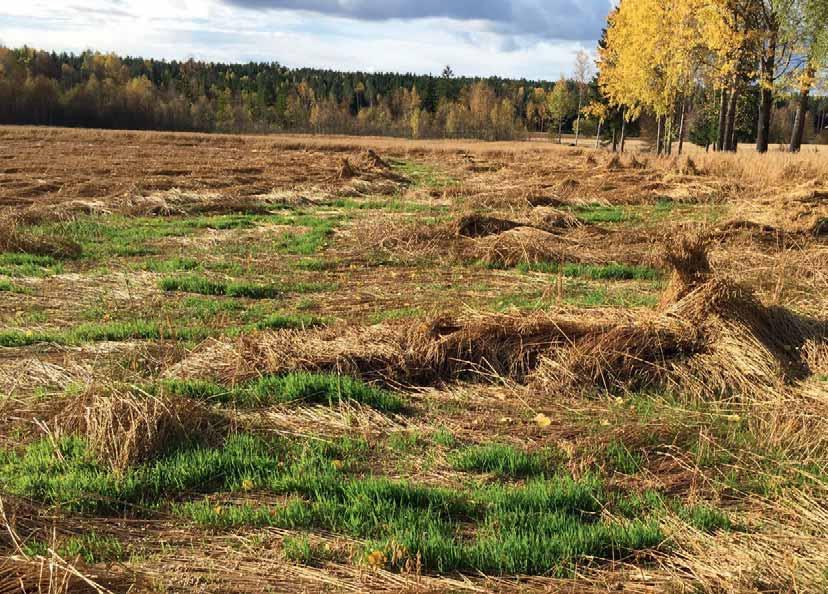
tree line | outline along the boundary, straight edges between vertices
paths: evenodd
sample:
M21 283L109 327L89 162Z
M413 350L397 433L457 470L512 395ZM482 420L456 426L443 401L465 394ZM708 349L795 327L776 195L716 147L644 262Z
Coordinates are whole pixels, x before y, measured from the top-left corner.
M14 49L0 47L0 123L136 129L185 130L212 132L265 132L284 131L405 136L410 137L465 137L495 140L524 138L531 132L546 131L551 123L546 97L553 85L544 81L511 80L494 77L486 79L456 77L449 66L438 76L386 73L340 72L329 70L287 68L277 63L220 64L190 60L183 62L122 57L89 51L78 55L40 51L26 47ZM565 122L569 127L576 114L571 109Z
M298 132L381 135L421 138L525 139L531 133L548 133L561 143L564 133L574 133L577 142L586 135L623 150L625 137L640 134L653 139L657 153L671 153L676 140L680 151L684 139L720 150L735 150L737 143L755 140L760 151L784 140L795 151L803 141L828 141L828 98L811 96L825 70L825 27L816 25L828 0L622 0L611 13L599 44L597 63L583 50L576 55L572 77L553 82L455 76L449 66L438 76L287 68L277 63L229 64L133 58L87 51L79 55L0 47L0 123L216 132Z
M804 139L820 136L824 140L827 123L825 98L812 99L828 69L828 0L621 0L611 13L598 50L598 93L592 110L600 116L626 122L647 115L655 121L655 151L660 154L669 154L677 140L679 152L689 130L690 140L716 150L735 151L740 141L753 140L759 152L766 152L771 141L785 141L790 151L799 151Z

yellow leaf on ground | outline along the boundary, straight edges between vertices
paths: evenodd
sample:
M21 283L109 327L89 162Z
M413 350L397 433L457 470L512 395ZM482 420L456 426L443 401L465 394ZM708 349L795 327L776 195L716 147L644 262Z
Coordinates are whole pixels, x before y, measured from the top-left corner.
M369 565L373 567L380 567L385 565L386 561L386 557L383 551L375 550L368 554L367 559Z

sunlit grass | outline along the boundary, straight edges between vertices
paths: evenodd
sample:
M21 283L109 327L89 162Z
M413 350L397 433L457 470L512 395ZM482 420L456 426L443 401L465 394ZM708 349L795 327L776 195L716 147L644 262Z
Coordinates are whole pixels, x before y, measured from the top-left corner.
M403 410L403 402L399 395L347 376L301 372L295 372L284 375L274 376L265 376L244 384L228 387L216 383L197 380L167 380L161 385L168 392L196 399L231 403L247 406L260 406L301 402L331 405L337 404L342 401L352 401L385 411L396 412Z

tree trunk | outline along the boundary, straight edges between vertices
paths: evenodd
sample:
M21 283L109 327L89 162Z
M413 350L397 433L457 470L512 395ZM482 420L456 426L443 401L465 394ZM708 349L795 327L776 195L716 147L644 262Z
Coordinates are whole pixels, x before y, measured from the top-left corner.
M773 100L773 90L775 70L775 58L777 42L777 36L775 30L771 36L765 54L761 60L760 89L760 101L756 148L757 152L764 153L768 151Z
M617 152L618 145L617 142L617 130L613 127L612 134L612 151L613 153Z
M735 137L735 125L738 103L738 89L734 86L729 95L727 107L723 150L730 151L734 150L733 141Z
M809 65L804 76L804 81L800 91L800 96L796 113L789 150L791 152L799 152L802 144L806 115L808 108L810 91L812 86L815 73L814 67Z
M663 151L663 138L664 118L661 116L657 116L657 127L656 148L656 152L657 156L661 156Z
M624 112L622 110L622 123L620 143L620 152L624 154L625 144L626 120Z
M727 89L723 87L721 93L719 113L718 121L717 138L715 149L716 151L720 151L724 150L725 129L727 105L728 105L728 96Z
M575 146L579 146L578 145L580 130L580 124L582 104L582 90L579 86L578 105L578 109L576 121Z
M686 100L682 98L680 107L681 111L678 138L678 155L682 155L684 141L685 129Z
M559 121L558 138L558 143L562 145L562 133L563 119L562 117Z
M601 125L601 121L599 118L597 126L596 141L596 149L600 149L600 143Z

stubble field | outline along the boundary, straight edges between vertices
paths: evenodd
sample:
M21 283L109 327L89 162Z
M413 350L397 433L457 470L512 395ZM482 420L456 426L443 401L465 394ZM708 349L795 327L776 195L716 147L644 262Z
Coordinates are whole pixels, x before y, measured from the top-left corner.
M125 592L442 591L813 592L828 588L828 172L824 153L703 155L668 160L538 143L419 142L345 137L255 137L20 128L0 128L0 414L0 592Z

